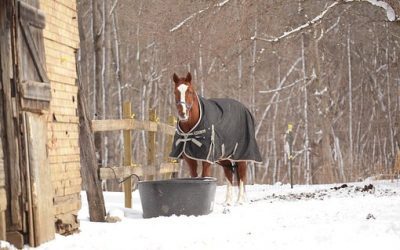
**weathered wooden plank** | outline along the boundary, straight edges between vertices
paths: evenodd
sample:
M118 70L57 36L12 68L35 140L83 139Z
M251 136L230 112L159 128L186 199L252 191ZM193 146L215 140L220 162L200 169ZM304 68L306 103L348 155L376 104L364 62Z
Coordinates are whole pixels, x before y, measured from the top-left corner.
M20 1L19 4L19 16L20 18L28 23L33 26L40 29L44 29L46 23L45 16L44 12L24 2Z
M104 180L111 179L116 179L125 178L130 176L135 175L142 177L146 175L156 175L158 172L154 166L150 166L142 167L139 165L134 166L130 166L112 167L101 167L99 173L100 179ZM176 172L178 172L179 168L179 163L161 163L159 173L162 174Z
M37 49L37 45L35 45L34 38L30 30L29 25L33 25L33 23L23 19L21 19L20 24L21 22L21 27L29 50L36 68L39 74L42 81L45 82L49 82L49 78L48 77L40 56ZM20 7L24 5L23 2L18 2L20 3ZM36 28L40 28L42 27L38 27Z
M173 134L168 133L164 132L164 134L166 137L166 141L164 147L164 153L163 162L174 162L169 158L169 154L171 151L172 146L173 142ZM175 116L171 115L168 117L168 121L167 121L170 126L175 128L176 120ZM168 173L164 175L164 179L168 179L172 178L173 174L174 173ZM175 134L175 131L174 132Z
M129 130L124 130L123 132L124 154L124 159L123 161L124 165L131 165L132 163L132 146L131 131ZM124 205L127 209L132 207L132 181L130 178L123 183L124 199ZM123 116L125 119L129 119L132 115L132 106L131 102L127 101L126 100L123 104ZM93 122L92 125L93 127Z
M133 130L137 129L138 130L153 131L153 132L157 131L157 124L156 122L146 121L141 121L134 119L120 119L118 120L92 120L92 130L95 132L105 131L126 130Z
M158 132L160 132L167 135L174 135L176 130L175 126L174 126L167 124L162 123L158 123L158 129L157 127Z
M14 127L13 112L15 112L11 94L10 70L11 46L9 39L3 39L0 43L0 82L3 94L1 100L0 108L9 111L4 113L4 117L1 117L3 124L5 139L3 147L5 151L4 154L7 155L5 159L5 167L7 168L8 176L11 180L20 180L19 156L19 150L16 143L18 134ZM8 201L10 209L6 212L9 219L6 226L22 230L21 204L19 203L20 185L19 181L12 181L7 189L7 193L12 199ZM5 38L9 37L11 24L9 17L11 14L10 1L3 1L0 10L0 37Z
M54 224L54 216L52 207L53 191L52 184L49 176L51 176L46 146L47 142L47 121L45 116L26 112L25 115L26 122L28 150L29 166L33 212L34 240L34 246L38 246L44 242L54 239L55 235Z
M9 242L15 247L19 249L22 249L24 246L24 237L20 232L16 231L11 231L6 233L6 238L8 242Z
M148 138L147 136L148 141L147 150L148 150L147 157L147 165L150 166L155 167L156 155L156 133L152 131L149 131L148 134ZM157 116L156 111L155 109L151 109L149 112L149 120L152 122L156 122L157 120ZM144 179L153 179L157 176L153 175L151 176L145 176Z
M78 105L79 115L79 125L80 123L79 136L80 149L82 172L82 177L85 185L89 208L90 221L104 222L106 214L104 198L101 186L101 182L98 177L98 169L95 151L95 147L93 133L90 126L90 122L87 105L87 101L83 93L85 93L83 84L79 81Z
M178 163L161 163L160 166L160 174L171 173L178 172L179 170L180 164Z
M37 100L21 98L21 109L25 111L40 112L44 111L48 111L50 108L50 102L46 101Z
M21 90L21 93L23 98L45 101L49 102L51 99L51 88L50 83L31 81L33 80L27 80L20 83Z

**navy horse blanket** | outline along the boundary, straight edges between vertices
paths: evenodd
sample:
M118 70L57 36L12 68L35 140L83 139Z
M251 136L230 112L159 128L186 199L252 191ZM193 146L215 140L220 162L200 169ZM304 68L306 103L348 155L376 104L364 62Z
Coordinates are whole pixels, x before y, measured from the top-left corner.
M251 113L244 105L237 101L230 99L205 99L198 96L200 111L200 118L196 125L186 134L181 129L178 121L170 157L175 159L182 158L184 153L188 157L194 159L214 163L221 160L229 160L233 162L240 161L251 161L259 163L263 161L262 160L257 143L255 139L254 119Z

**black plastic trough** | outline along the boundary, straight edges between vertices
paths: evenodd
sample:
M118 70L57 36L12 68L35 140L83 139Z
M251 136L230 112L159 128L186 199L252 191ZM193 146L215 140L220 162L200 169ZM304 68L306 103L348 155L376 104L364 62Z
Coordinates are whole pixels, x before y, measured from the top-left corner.
M143 218L149 218L161 216L179 215L196 216L209 214L213 209L216 187L216 178L179 178L175 179L154 181L140 181L138 186L143 212Z

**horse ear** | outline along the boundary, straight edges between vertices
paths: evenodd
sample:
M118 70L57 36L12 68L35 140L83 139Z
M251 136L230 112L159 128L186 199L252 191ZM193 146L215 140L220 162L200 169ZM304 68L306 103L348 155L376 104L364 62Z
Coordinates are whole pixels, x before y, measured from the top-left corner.
M188 72L186 77L186 81L190 83L191 83L191 78L192 80L191 74L192 73Z
M175 72L173 75L173 80L176 84L177 83L179 82L179 78L176 74Z

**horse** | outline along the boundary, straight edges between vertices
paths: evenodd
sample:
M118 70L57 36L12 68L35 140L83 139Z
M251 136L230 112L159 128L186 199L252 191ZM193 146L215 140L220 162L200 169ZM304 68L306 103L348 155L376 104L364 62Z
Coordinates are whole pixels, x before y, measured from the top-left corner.
M232 205L232 189L234 172L236 172L237 181L239 189L237 203L241 204L246 201L245 188L247 180L247 163L252 161L258 163L262 162L261 157L257 143L255 139L254 118L248 109L241 103L233 99L223 98L206 99L198 95L192 82L192 78L189 71L185 77L179 77L174 73L172 77L174 84L174 92L177 117L176 132L174 136L173 145L170 157L177 159L184 159L189 167L190 175L193 178L198 177L197 168L197 161L201 162L202 168L201 177L211 177L211 164L215 163L223 167L224 172L227 182L227 188L225 204Z

